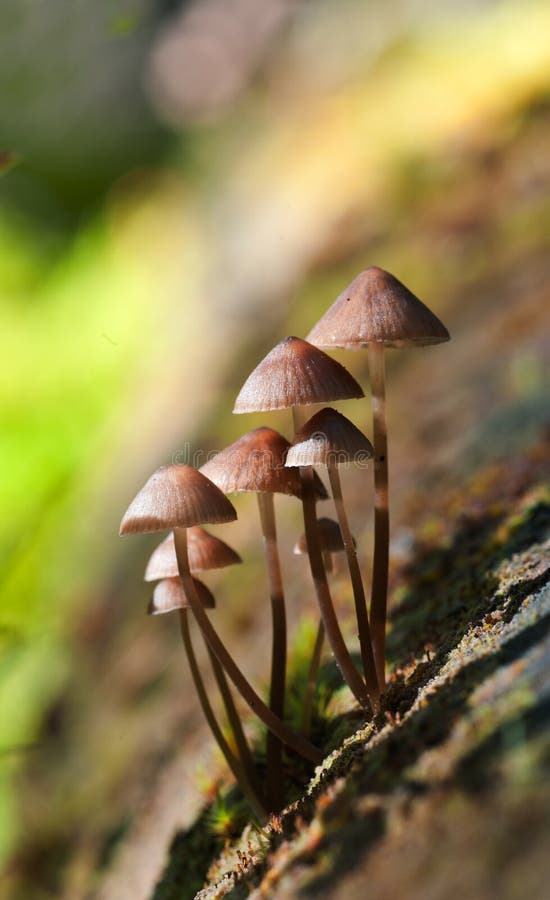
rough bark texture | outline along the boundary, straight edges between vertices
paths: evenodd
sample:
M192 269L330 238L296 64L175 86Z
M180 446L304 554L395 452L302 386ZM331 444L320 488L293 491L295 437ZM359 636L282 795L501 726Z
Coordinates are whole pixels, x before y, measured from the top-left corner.
M394 609L389 647L402 661L395 670L376 725L360 729L331 754L303 797L283 814L263 841L248 833L210 866L211 885L198 894L201 898L254 896L342 898L367 895L376 898L450 898L458 892L473 897L545 897L544 848L548 839L548 770L550 751L547 729L550 701L550 497L546 486L534 476L544 448L539 447L521 473L511 478L503 497L501 480L495 471L488 490L470 483L465 513L451 535L419 549L401 575L406 584L403 600ZM185 891L173 894L159 890L154 898L185 897ZM498 511L494 509L495 493L500 497ZM475 510L467 508L474 497Z

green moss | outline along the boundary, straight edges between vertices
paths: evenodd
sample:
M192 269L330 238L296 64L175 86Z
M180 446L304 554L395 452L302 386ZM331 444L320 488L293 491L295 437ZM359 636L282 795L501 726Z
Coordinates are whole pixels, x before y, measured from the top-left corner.
M219 789L212 803L204 808L191 828L176 834L169 849L168 864L154 891L151 900L191 900L204 884L212 860L225 844L242 832L248 818L247 809L237 790Z

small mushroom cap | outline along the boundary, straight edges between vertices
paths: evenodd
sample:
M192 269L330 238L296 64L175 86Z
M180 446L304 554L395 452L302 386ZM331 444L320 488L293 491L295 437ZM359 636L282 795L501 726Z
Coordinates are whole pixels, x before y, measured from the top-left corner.
M188 527L204 523L220 523L234 520L238 517L233 506L221 491L201 473L192 466L171 464L160 468L153 474L131 503L122 520L120 528L120 535L132 533L161 531L177 527Z
M326 517L322 517L317 520L321 549L332 553L343 552L345 549L339 525L335 520ZM293 551L295 555L300 555L307 554L307 544L305 534L302 534L296 543Z
M189 604L179 577L164 578L157 584L154 590L153 596L149 603L147 611L149 615L158 615L168 613L183 608L187 608ZM193 582L202 605L206 608L215 608L215 598L206 585L197 579L193 578Z
M307 339L317 346L327 348L360 349L371 343L381 343L389 347L420 346L448 341L451 337L444 325L418 298L395 277L377 266L371 266L360 273L339 296L310 332Z
M189 565L191 572L202 571L221 568L242 562L241 556L226 543L208 532L200 526L194 526L188 530L188 551ZM179 573L176 556L173 531L156 547L148 562L145 574L145 581L153 581L164 578L177 577Z
M203 465L201 471L225 493L240 492L255 492L282 493L302 497L302 488L299 469L285 466L286 457L290 444L283 435L271 428L262 426L247 433ZM315 482L316 499L326 499L328 494L318 478Z
M296 337L288 337L273 348L248 377L235 402L234 413L245 413L288 408L326 402L339 399L364 397L361 387L343 366L309 343Z
M296 435L287 455L287 465L296 466L317 465L342 465L349 462L361 464L372 457L374 451L370 442L366 437L350 420L334 409L327 407L313 415Z

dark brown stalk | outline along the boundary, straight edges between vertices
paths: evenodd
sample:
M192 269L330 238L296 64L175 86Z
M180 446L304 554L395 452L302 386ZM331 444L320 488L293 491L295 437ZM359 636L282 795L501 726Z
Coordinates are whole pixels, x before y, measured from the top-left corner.
M243 767L232 752L226 740L218 723L208 697L196 658L192 644L187 615L188 610L183 607L180 611L180 629L192 676L202 710L213 735L230 769L241 788L254 814L260 823L266 822L266 812L248 780Z
M366 687L348 652L337 618L331 596L324 565L318 529L312 466L300 467L300 474L302 485L302 502L306 542L311 571L321 615L329 644L345 681L361 706L368 708L370 703ZM295 432L299 430L299 424L297 410L293 408Z
M303 720L303 730L305 734L309 736L311 729L311 723L313 707L313 703L322 654L325 632L324 626L321 620L318 626L316 638L309 667L305 694L304 699Z
M306 540L311 570L321 614L329 643L343 677L355 697L363 707L368 708L370 704L368 693L365 685L349 654L340 629L330 593L323 562L318 530L312 476L313 472L311 467L300 467L304 495L302 499Z
M385 645L389 552L389 517L388 472L385 384L385 351L383 343L368 343L368 361L372 398L374 459L374 545L370 616L373 647L380 689L383 690L385 685Z
M337 465L329 461L327 466L330 483L347 559L354 599L361 655L366 684L373 708L377 709L380 692L377 677L364 589L355 546L349 525L342 494L340 477Z
M207 644L206 644L215 678L223 701L227 716L238 752L239 758L248 780L259 801L263 807L265 803L263 789L235 703L223 669L215 655Z
M271 604L272 622L272 656L271 661L270 708L280 719L284 719L284 709L286 674L287 636L284 591L278 549L273 494L260 492L257 495L264 546ZM270 807L275 811L279 811L284 803L283 746L281 742L272 732L268 732L266 749L267 769L267 791Z
M225 647L209 619L199 599L190 573L187 551L187 536L185 528L175 528L174 533L176 553L180 577L194 616L205 639L239 692L251 709L282 742L313 763L319 765L323 758L322 752L301 735L295 732L277 717L264 703L245 677Z

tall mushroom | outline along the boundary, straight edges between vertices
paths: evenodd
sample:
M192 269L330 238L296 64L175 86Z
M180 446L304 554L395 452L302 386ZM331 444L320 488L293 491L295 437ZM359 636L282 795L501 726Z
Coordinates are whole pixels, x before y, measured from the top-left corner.
M250 375L241 389L235 403L234 413L243 413L292 408L296 431L297 429L297 409L302 406L340 399L363 397L363 391L346 369L320 350L303 340L291 336L280 342L258 365ZM304 522L311 570L321 614L329 642L344 679L361 705L368 708L369 698L365 685L348 652L334 609L327 580L318 533L315 503L313 469L309 466L300 468Z
M173 528L175 548L181 582L197 623L210 647L243 698L260 719L286 744L317 765L322 759L322 754L311 743L288 727L264 703L245 677L227 650L199 601L190 573L187 546L187 529L192 526L205 523L221 523L236 519L236 512L226 496L210 481L193 467L186 465L167 465L156 471L131 503L121 522L120 534L161 531Z
M385 681L385 641L389 548L389 511L387 438L385 402L385 347L397 348L428 345L448 341L450 336L446 328L432 312L394 276L377 266L371 266L359 274L338 297L309 333L308 341L325 349L341 348L350 350L367 349L372 398L374 457L375 504L374 519L374 551L370 617L374 651L379 681L382 686Z
M363 584L355 547L348 520L342 494L339 466L350 462L363 463L372 457L372 447L369 441L350 420L332 408L327 407L316 413L297 433L287 456L287 466L325 465L327 469L347 559L353 591L362 661L365 680L373 708L377 707L380 692L378 684L373 654L367 609Z
M213 671L223 702L242 766L249 782L258 799L262 802L263 792L256 768L226 676L217 658L206 643ZM241 557L226 543L199 526L188 529L189 568L192 574L202 571L217 569L242 562ZM173 533L170 533L157 547L153 552L146 567L145 581L163 579L156 589L151 603L158 609L161 598L169 602L170 590L175 591L180 582ZM202 582L193 579L205 608L214 608L214 597ZM185 646L190 640L189 635L184 634L183 628L189 629L185 621L182 625L182 635ZM210 599L211 603L206 602L204 598Z
M192 643L187 616L189 604L179 577L167 577L160 581L156 586L148 608L149 615L160 615L179 610L180 630L191 673L203 713L214 737L228 765L250 805L258 821L263 822L267 818L260 791L252 782L243 760L236 757L229 745L218 723L202 678ZM202 582L194 578L193 583L199 599L205 608L215 608L215 600L211 592Z
M284 590L278 549L274 503L274 493L280 493L301 497L301 483L298 469L285 468L286 456L290 443L273 428L259 427L247 433L202 466L201 472L225 493L256 492L266 563L272 615L272 640L270 698L270 708L279 718L284 719L287 642ZM268 796L274 810L279 808L284 799L284 784L282 762L282 743L271 733L267 735L267 780ZM326 498L327 494L319 480L317 498Z

